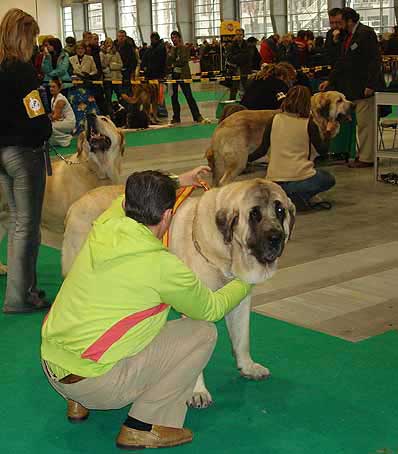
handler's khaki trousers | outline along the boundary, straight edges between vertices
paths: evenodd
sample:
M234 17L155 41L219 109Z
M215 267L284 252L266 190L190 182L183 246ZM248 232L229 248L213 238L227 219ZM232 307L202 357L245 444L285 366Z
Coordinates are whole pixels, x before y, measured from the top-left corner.
M374 96L371 97L353 101L356 107L357 127L357 134L359 146L359 160L368 163L373 163L375 154L374 145L375 136L374 125Z
M217 338L217 331L215 325L204 321L195 321L187 318L168 322L157 337L142 351L135 356L121 360L108 372L102 376L93 378L87 378L79 382L67 385L58 382L46 374L52 386L65 398L74 400L89 409L97 409L101 410L118 409L132 403L129 413L130 416L147 423L177 428L182 428L187 410L186 401L190 399L198 376L206 366L213 352Z

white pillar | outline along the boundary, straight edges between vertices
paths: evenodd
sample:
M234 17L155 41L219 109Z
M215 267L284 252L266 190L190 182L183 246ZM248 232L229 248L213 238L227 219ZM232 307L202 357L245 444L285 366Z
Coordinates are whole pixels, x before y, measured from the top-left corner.
M335 8L342 8L346 6L345 3L346 3L345 0L328 0L328 10Z
M193 8L193 2L185 0L176 0L176 17L177 27L182 36L183 42L194 42L194 35Z
M104 30L107 36L115 40L119 21L118 14L118 4L117 0L103 0L103 10Z
M222 0L220 1L221 11L221 20L234 20L238 19L239 14L238 13L237 6L237 2L234 0Z
M270 0L270 11L272 24L273 28L273 32L282 35L288 33L287 9L287 0Z
M86 28L85 13L84 6L85 5L81 4L74 3L70 5L72 8L72 12L73 28L76 39L78 41L82 40L82 35L85 30L86 32Z
M142 41L149 43L150 35L153 30L152 21L152 15L151 2L147 0L137 0L137 11L139 30L141 37Z

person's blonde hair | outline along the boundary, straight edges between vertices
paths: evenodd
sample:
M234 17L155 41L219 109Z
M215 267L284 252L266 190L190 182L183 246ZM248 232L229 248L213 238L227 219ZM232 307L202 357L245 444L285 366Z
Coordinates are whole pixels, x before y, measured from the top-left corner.
M36 21L32 16L20 9L14 8L8 11L4 16L0 24L0 64L6 61L18 61L27 62L31 59L33 54L34 40L40 32L39 27Z

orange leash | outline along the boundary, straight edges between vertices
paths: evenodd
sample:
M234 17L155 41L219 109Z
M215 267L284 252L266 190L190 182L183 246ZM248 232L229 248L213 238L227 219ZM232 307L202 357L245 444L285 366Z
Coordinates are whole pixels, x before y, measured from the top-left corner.
M177 210L183 203L192 193L197 188L193 186L186 186L188 187L183 187L177 190L177 195L175 204L173 208L173 216ZM162 241L163 245L168 248L170 243L170 233L168 229L163 236ZM203 180L199 180L200 185L206 192L211 189L207 182Z

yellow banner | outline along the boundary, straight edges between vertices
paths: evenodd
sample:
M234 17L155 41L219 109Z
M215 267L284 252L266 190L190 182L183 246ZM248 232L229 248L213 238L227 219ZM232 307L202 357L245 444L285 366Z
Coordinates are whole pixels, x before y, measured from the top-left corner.
M220 30L220 34L221 36L226 35L235 35L238 28L239 30L240 26L240 21L227 20L221 22Z

